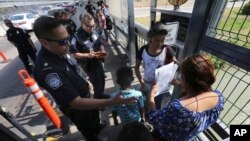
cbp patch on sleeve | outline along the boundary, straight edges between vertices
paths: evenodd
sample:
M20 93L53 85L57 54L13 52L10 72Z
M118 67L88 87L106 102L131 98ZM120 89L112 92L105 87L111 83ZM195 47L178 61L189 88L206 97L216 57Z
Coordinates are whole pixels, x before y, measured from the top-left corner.
M62 84L62 83L57 73L50 73L52 74L48 74L45 79L46 83L53 89L55 90L61 86Z

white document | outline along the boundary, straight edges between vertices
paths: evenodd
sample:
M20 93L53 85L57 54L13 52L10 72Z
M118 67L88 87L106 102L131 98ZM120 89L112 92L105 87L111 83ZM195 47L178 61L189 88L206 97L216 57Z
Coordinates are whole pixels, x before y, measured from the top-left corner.
M158 86L158 90L155 95L155 97L169 90L170 86L170 82L173 80L176 70L177 72L178 65L173 62L172 63L165 65L155 70L155 74L156 84Z

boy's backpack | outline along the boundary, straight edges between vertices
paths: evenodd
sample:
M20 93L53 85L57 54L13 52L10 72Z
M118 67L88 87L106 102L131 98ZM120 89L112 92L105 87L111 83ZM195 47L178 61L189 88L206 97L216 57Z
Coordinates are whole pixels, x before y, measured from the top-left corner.
M112 30L113 27L112 22L109 16L106 17L106 22L107 30Z

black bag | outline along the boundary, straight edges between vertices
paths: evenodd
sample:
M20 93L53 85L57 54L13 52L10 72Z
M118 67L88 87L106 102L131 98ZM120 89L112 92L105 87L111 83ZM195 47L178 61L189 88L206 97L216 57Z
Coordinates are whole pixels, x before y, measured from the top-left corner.
M109 16L106 17L106 22L107 30L112 30L113 27L112 22Z

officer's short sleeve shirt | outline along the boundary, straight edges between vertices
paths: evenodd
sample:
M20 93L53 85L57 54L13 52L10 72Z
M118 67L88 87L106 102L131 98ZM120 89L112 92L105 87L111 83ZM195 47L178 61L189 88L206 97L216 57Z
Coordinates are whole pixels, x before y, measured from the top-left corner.
M36 66L34 75L36 80L40 86L47 90L50 93L57 103L59 105L62 107L70 107L70 103L78 96L83 97L88 97L88 83L81 77L77 74L74 68L74 67L67 63L67 62L64 58L56 56L52 54L48 51L46 49L42 49L39 54L37 58Z

